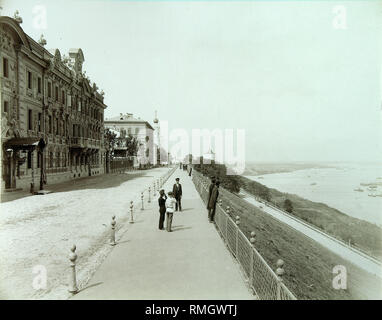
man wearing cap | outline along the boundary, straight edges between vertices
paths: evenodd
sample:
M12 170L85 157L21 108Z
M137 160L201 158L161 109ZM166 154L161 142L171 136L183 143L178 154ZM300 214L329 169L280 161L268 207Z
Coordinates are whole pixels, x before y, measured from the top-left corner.
M178 211L178 207L180 212L181 211L182 211L181 205L182 191L182 187L180 183L179 182L180 179L178 178L176 178L176 182L173 187L173 193L176 200L175 211Z

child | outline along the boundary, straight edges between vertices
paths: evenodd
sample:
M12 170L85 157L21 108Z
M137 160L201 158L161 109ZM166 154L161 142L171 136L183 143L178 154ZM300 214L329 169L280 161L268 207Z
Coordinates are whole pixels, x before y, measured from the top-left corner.
M168 192L169 199L166 202L166 210L167 220L166 228L168 232L169 232L173 231L171 229L172 221L176 200L175 200L173 192L169 191L171 192Z

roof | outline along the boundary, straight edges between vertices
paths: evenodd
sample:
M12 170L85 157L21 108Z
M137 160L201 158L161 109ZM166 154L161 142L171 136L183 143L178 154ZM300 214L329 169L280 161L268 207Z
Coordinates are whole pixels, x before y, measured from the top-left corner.
M146 126L153 130L155 130L154 129L148 121L138 118L133 117L133 114L129 113L125 113L127 114L120 114L120 116L110 117L112 118L106 118L104 121L105 124L118 123L124 123L128 124L129 123L142 124L146 124Z

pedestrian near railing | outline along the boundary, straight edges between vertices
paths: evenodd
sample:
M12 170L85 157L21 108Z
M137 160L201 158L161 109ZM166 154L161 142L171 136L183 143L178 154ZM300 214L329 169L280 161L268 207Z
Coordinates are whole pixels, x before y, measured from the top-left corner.
M218 201L216 209L215 222L218 230L221 236L226 243L227 247L239 263L244 273L248 280L249 285L253 290L259 299L268 300L297 300L294 295L285 285L282 280L284 273L284 263L280 258L277 262L277 268L275 273L272 269L255 248L255 232L252 232L249 240L240 229L240 215L235 215L235 222L231 217L234 213L231 207L228 205L224 211L222 201ZM205 179L198 173L194 172L192 179L202 199L206 202L208 197L208 185Z

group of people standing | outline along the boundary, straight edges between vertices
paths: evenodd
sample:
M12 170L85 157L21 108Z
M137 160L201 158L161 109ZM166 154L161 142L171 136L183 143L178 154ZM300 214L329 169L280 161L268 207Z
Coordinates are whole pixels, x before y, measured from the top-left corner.
M182 212L182 206L181 202L182 196L182 186L180 183L180 179L176 177L174 186L171 192L170 190L166 196L164 189L159 190L159 196L158 200L160 217L159 215L159 229L164 231L164 223L166 219L166 229L168 232L172 232L172 224L173 216L174 212L178 211ZM211 183L209 187L209 194L207 203L208 217L210 223L213 223L214 221L217 199L218 201L220 183L219 178L211 177Z
M182 185L179 183L180 179L176 177L176 182L173 186L173 190L168 192L168 198L166 195L164 189L160 189L158 201L160 217L159 218L159 229L164 231L164 227L165 215L166 217L166 229L168 232L172 232L171 226L172 226L173 215L175 211L182 211L181 201L182 195Z

